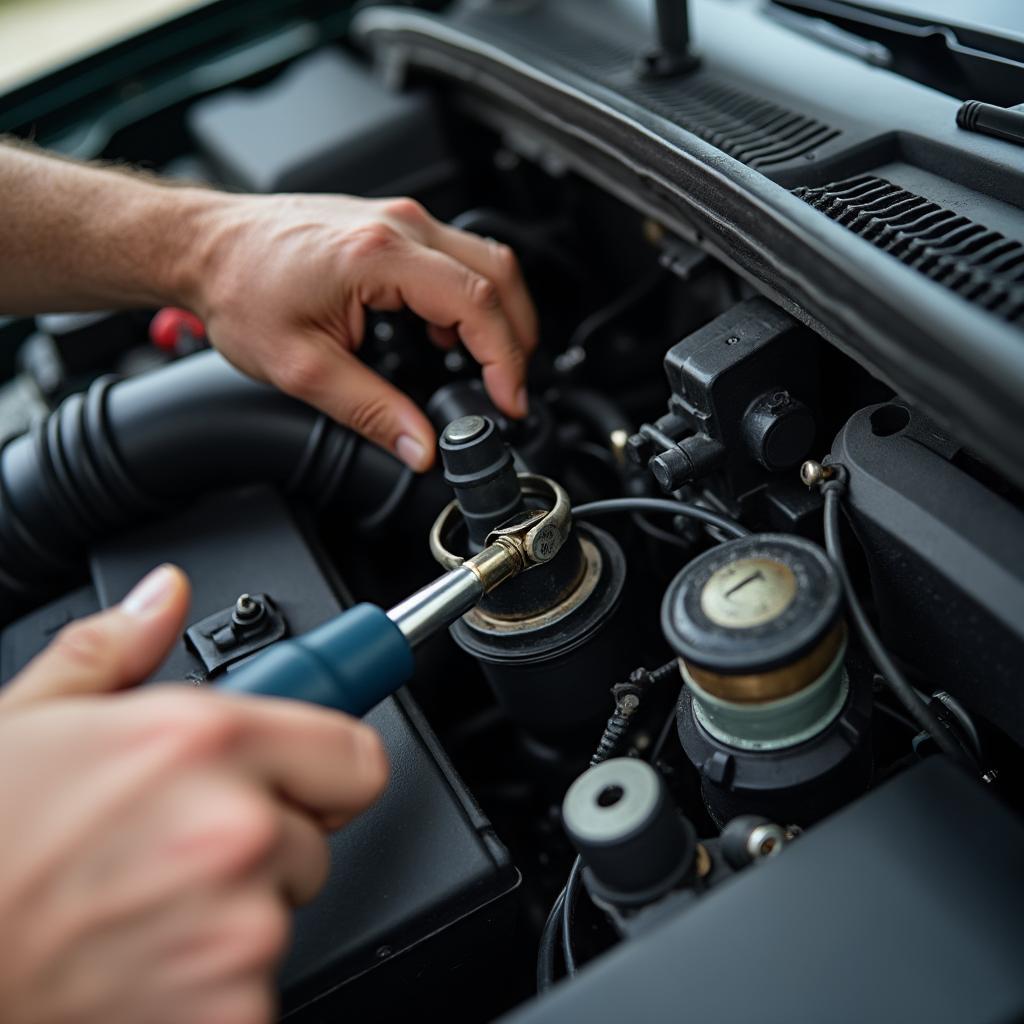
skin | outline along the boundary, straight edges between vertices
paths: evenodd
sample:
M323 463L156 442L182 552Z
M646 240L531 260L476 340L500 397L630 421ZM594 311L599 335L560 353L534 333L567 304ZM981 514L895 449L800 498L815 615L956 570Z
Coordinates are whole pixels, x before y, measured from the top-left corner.
M147 687L144 691L119 693L153 671L181 633L188 604L188 580L174 567L160 567L119 606L72 624L0 693L0 818L5 836L0 875L0 919L6 940L0 963L0 1015L7 1024L99 1024L113 1020L151 1024L259 1024L274 1019L272 972L287 943L290 908L313 897L327 872L326 833L347 823L379 795L387 780L387 758L376 731L344 715L286 700L233 697L181 686Z
M120 606L66 627L43 653L0 693L0 930L0 1016L6 1024L264 1024L274 1018L273 973L288 939L289 909L315 895L327 873L326 832L342 826L376 799L387 781L387 760L376 732L346 716L284 700L233 697L183 686L128 689L152 673L183 631L188 584L181 572L166 566L147 577ZM512 417L526 414L525 364L537 341L536 316L512 252L505 246L442 225L410 199L368 200L334 196L233 196L59 159L20 145L0 143L0 205L4 214L4 241L0 248L0 314L176 305L202 317L212 343L240 369L318 407L421 471L433 462L435 435L419 408L357 359L367 307L389 310L407 306L426 320L430 339L445 348L461 340L479 363L494 404Z
M0 314L173 305L190 309L205 321L211 343L241 370L317 407L422 471L434 458L435 432L414 402L368 369L356 356L363 334L366 307L388 311L406 306L426 320L430 339L443 348L460 339L481 365L484 384L498 408L513 418L526 414L526 364L537 343L537 317L513 253L507 246L441 224L410 198L371 200L340 196L236 196L201 188L173 187L142 176L62 160L22 146L0 144L0 179L5 235L0 251Z

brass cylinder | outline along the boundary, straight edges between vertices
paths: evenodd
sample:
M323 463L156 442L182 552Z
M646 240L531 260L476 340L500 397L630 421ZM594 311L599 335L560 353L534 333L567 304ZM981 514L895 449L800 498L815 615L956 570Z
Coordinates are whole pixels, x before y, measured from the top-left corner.
M818 645L807 654L790 664L774 670L754 674L726 675L703 668L685 659L681 659L689 675L706 691L724 700L747 704L760 703L779 699L800 691L817 680L834 659L845 640L846 626L841 620L822 639Z

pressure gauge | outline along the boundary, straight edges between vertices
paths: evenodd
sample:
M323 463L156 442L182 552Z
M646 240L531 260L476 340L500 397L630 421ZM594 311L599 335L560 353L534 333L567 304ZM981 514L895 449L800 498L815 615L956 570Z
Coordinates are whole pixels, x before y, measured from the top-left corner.
M664 599L662 616L665 635L681 659L686 672L707 692L723 699L741 702L760 702L784 697L810 684L834 658L846 634L841 623L841 588L836 572L821 547L794 535L762 534L738 539L718 546L690 562L673 581Z
M688 563L670 584L661 608L664 635L677 654L685 684L676 713L680 744L700 775L705 804L719 824L739 814L758 813L777 821L812 821L864 786L870 775L870 681L860 677L852 682L845 663L846 629L842 615L842 590L837 571L820 546L794 535L764 534L743 537L717 546Z

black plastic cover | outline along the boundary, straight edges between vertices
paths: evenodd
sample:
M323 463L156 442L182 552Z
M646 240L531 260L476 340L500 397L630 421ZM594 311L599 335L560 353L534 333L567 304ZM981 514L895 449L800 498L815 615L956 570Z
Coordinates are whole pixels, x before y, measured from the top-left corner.
M893 403L862 409L852 416L832 444L832 458L846 467L850 483L844 505L867 559L884 642L892 651L917 667L934 690L942 687L997 724L1019 743L1024 742L1024 705L1021 700L1020 667L1024 660L1024 513L1009 496L998 495L967 469L976 466L957 444L917 410Z
M224 91L194 105L188 112L188 124L202 151L227 186L246 191L263 192L333 191L381 196L421 191L449 179L453 166L443 141L439 116L427 93L393 93L356 59L334 48L322 50L294 63L270 84L258 89Z
M511 1024L658 1022L695 1021L723 1024L790 1024L794 1021L871 1024L999 1024L1024 1019L1024 973L1020 966L1024 896L1024 825L979 784L947 761L934 758L906 772L804 834L779 856L757 863L715 889L677 917L585 966L573 982L558 984L548 996L505 1019Z

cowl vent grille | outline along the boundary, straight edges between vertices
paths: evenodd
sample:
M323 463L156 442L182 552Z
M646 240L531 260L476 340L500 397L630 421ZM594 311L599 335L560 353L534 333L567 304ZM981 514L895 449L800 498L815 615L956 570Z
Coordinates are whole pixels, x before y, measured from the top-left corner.
M802 187L793 190L794 194L860 236L969 301L1012 323L1024 321L1024 244L881 178L863 175L816 188Z
M689 78L658 83L643 83L636 87L654 111L673 121L734 158L756 169L765 169L799 158L837 137L840 131L812 118L795 113L719 82L712 77L698 73Z
M515 17L499 17L492 10L468 8L457 23L485 40L497 40L501 47L528 62L546 61L570 70L604 88L611 88L636 104L683 128L754 169L769 169L802 158L842 134L837 128L739 89L706 69L667 79L649 79L638 75L638 56L649 44L649 38L624 26L620 39L611 37L608 24L595 26L579 16L581 5L550 3L515 11Z

